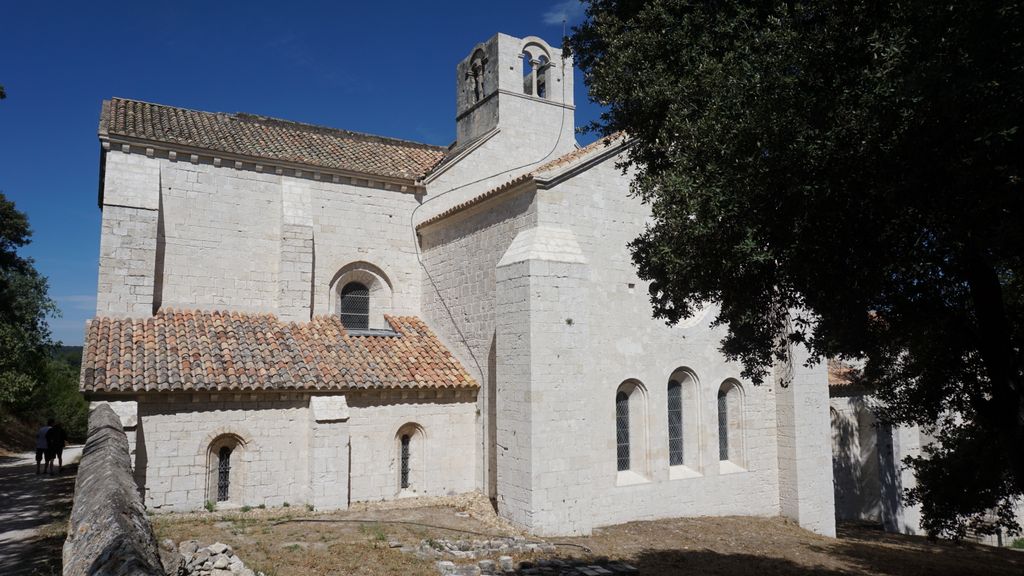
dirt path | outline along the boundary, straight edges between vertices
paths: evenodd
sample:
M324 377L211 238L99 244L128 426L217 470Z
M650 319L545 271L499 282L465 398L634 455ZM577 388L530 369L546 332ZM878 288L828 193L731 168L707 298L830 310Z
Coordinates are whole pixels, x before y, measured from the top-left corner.
M0 458L0 573L7 575L42 575L59 574L61 570L60 552L64 537L65 524L70 511L81 446L72 446L64 451L64 473L59 475L37 475L34 454L26 452L14 457Z

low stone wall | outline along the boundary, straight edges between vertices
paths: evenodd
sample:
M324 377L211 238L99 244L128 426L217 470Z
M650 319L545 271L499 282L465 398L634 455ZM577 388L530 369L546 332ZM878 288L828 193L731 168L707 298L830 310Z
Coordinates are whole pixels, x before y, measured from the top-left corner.
M156 539L133 478L128 442L118 417L107 404L95 407L90 414L88 438L84 448L76 482L74 501L67 538L63 550L63 576L112 575L166 576L161 563Z

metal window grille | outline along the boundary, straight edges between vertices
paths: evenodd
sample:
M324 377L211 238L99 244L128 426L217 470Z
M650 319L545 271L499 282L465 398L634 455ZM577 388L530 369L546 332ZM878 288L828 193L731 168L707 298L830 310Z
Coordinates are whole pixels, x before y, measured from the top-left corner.
M356 330L366 330L369 326L369 292L366 286L357 282L350 282L344 286L341 292L339 309L341 322L345 328Z
M718 392L718 423L719 445L719 454L720 460L729 460L728 412L727 392L723 390Z
M401 437L400 441L401 445L400 462L400 485L402 489L406 489L409 487L410 465L410 436L407 434Z
M668 421L670 465L682 465L684 461L683 428L682 399L682 388L680 383L675 381L670 381L668 387Z
M621 471L630 469L630 445L629 396L623 392L619 392L616 396L616 426L617 448L617 469Z
M224 501L229 499L230 479L230 457L233 449L227 447L223 447L219 449L218 458L218 472L217 495L217 502Z

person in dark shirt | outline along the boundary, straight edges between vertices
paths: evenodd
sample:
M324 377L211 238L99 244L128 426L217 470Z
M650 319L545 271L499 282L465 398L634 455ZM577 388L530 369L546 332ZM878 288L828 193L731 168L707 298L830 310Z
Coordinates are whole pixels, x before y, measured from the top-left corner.
M36 474L40 474L40 465L48 452L48 448L47 437L51 428L54 423L52 417L48 422L37 431L36 440Z
M57 458L59 466L59 470L61 473L63 468L62 459L62 454L66 441L66 434L59 421L49 429L46 434L47 445L46 464L50 474L54 474L53 465L53 460Z

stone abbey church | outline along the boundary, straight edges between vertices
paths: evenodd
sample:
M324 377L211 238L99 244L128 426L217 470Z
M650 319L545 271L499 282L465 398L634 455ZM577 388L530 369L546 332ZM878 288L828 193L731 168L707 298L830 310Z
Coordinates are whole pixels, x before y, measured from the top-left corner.
M447 148L252 115L203 112L120 98L103 102L100 124L102 229L96 318L88 322L80 387L91 401L111 403L129 434L137 480L148 508L159 511L250 505L310 504L318 510L344 509L354 502L479 491L491 498L501 516L539 535L587 534L595 527L634 520L703 515L783 515L820 534L835 534L836 505L828 368L804 366L804 351L793 348L790 363L776 366L774 382L755 387L717 351L723 330L709 327L715 307L673 328L652 317L646 283L638 278L626 245L644 228L649 209L628 192L630 175L616 166L630 142L620 135L581 148L575 143L572 62L542 39L497 35L477 46L456 67L456 140ZM854 516L868 514L859 500L844 503ZM861 478L849 492L861 499Z

